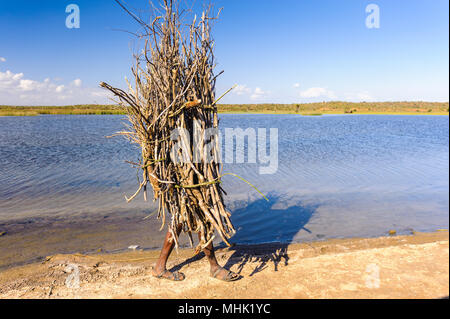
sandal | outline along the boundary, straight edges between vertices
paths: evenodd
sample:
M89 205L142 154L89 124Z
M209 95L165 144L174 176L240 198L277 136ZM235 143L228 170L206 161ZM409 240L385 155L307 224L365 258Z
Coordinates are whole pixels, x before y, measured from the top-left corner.
M167 270L164 270L160 275L154 276L155 278L160 279L166 279L172 281L179 282L185 280L185 278L186 278L184 274L179 272L173 272L173 273Z
M242 277L238 274L231 271L227 270L223 268L220 268L214 272L215 273L211 275L211 277L225 282L233 282L241 278ZM221 278L218 277L219 273L223 271L223 270L228 271L227 275L225 277Z

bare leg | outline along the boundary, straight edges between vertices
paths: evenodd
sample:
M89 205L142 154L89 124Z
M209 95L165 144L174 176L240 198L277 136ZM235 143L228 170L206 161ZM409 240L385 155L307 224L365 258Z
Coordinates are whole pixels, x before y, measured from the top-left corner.
M175 245L174 241L172 239L172 234L168 231L161 251L160 256L155 266L153 271L153 275L158 278L162 278L171 280L176 281L181 281L185 279L184 274L178 272L170 273L167 269L167 262L169 257L172 252ZM177 230L178 236L181 231L181 225Z
M212 243L203 250L210 264L210 275L214 278L224 281L231 282L229 281L234 281L240 278L241 277L237 274L232 272L220 266L216 258L214 251L214 247Z

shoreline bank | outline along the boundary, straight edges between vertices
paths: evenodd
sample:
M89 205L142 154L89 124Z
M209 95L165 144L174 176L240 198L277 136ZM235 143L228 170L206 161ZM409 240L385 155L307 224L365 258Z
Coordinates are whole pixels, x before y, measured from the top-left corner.
M309 116L354 114L359 115L449 115L449 102L366 102L356 103L335 101L331 102L299 104L222 104L218 105L218 110L220 114L261 114L294 115ZM50 115L125 115L124 111L116 105L79 105L57 106L4 106L0 105L0 116L27 116Z
M0 272L12 268L42 261L49 255L78 253L87 254L110 254L127 252L129 246L137 246L146 251L158 251L163 243L165 232L160 230L160 221L155 218L148 218L149 211L131 208L126 210L118 210L105 212L87 213L69 216L63 215L55 215L27 217L11 220L0 220ZM440 227L447 228L447 225L440 225L433 228L412 229L407 227L381 228L375 232L363 233L359 235L349 233L345 235L329 236L318 234L309 238L299 238L285 242L279 245L291 246L301 242L309 244L318 241L326 241L338 238L346 238L350 240L354 238L376 238L389 235L390 231L394 230L396 235L401 236L410 235L416 232L434 232ZM180 245L182 249L190 247L187 236L180 236ZM261 245L257 242L242 244L244 243L231 241L238 245ZM214 243L217 248L225 245L217 238Z
M294 115L312 117L318 117L326 115L343 115L352 116L361 115L379 115L402 116L449 116L449 113L445 112L418 113L412 112L380 112L348 113L341 113L335 112L325 113L309 114L290 112L219 112L219 114L226 115ZM23 114L19 112L15 113L10 113L3 116L0 112L0 117L30 117L41 116L64 115L92 115L96 116L115 115L121 115L126 116L126 114L120 112L114 113L110 113L106 112L101 114L95 113L63 113L47 114L31 113Z
M223 283L208 277L208 266L202 255L192 257L192 249L181 249L173 254L168 266L187 274L186 282L178 283L158 280L151 276L152 266L158 257L159 251L133 251L114 254L102 254L90 255L74 254L49 256L42 262L0 271L0 298L218 298L302 298L441 298L449 296L449 234L447 230L431 233L417 233L413 235L371 238L340 239L298 244L266 244L218 249L217 254L220 263L245 277L234 283ZM76 265L80 275L80 288L68 288L65 283L69 274L68 265Z

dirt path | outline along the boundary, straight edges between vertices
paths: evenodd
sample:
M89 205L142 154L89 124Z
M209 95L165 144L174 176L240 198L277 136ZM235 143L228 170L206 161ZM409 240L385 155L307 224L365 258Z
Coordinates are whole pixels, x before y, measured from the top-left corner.
M383 238L334 240L309 244L289 245L266 245L234 248L218 251L219 260L245 277L236 283L222 283L208 277L208 267L204 258L191 258L192 250L183 250L170 261L171 266L181 270L187 277L186 281L179 283L158 280L151 277L151 267L157 256L157 252L133 252L114 255L58 255L50 257L43 263L14 268L0 273L0 298L220 298L244 298L248 299L275 298L440 298L449 296L449 236L447 231L428 234ZM77 283L77 270L79 274L79 289Z

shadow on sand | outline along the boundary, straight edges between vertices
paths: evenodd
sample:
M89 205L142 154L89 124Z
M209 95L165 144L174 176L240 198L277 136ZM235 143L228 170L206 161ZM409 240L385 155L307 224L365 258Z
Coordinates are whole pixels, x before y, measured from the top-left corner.
M250 275L250 277L272 265L277 272L280 262L287 266L289 262L288 247L293 240L295 235L303 230L310 233L306 226L318 207L313 205L305 205L299 204L285 208L277 208L279 198L271 196L269 202L262 199L251 203L245 207L238 209L233 212L232 217L237 233L232 239L234 246L226 249L232 253L224 267L229 269L237 264L237 273L240 274L247 263L256 264ZM178 271L186 265L204 258L204 253L195 256L174 267L171 271ZM227 248L222 243L216 248Z

